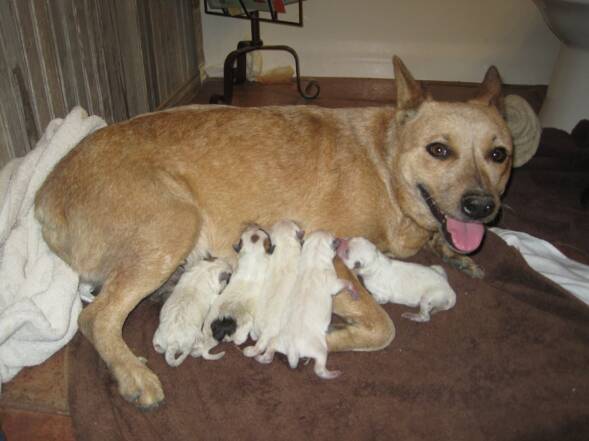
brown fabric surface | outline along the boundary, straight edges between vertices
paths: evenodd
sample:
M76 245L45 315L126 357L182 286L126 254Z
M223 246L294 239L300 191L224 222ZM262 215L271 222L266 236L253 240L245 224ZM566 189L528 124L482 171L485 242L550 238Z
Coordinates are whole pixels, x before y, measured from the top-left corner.
M190 358L177 368L167 367L162 356L154 352L151 342L158 320L158 306L145 301L128 319L124 337L136 354L144 356L163 383L167 402L157 410L144 414L120 398L105 366L89 343L79 335L73 343L70 371L70 407L79 441L155 440L382 440L560 441L589 439L589 308L529 268L515 249L509 247L491 233L476 259L486 270L485 280L474 280L446 266L451 284L457 292L456 308L434 315L432 321L423 325L399 317L407 308L396 305L386 305L397 327L397 337L387 349L378 352L330 354L327 367L344 371L341 377L328 381L318 379L309 364L292 371L280 357L267 367L241 355L238 349L226 344L226 357L216 362ZM583 170L565 173L532 164L517 171L505 200L512 210L506 209L499 226L521 230L558 242L572 253L587 257L589 234L587 215L579 209L578 194L589 182ZM412 260L429 264L438 260L425 251Z

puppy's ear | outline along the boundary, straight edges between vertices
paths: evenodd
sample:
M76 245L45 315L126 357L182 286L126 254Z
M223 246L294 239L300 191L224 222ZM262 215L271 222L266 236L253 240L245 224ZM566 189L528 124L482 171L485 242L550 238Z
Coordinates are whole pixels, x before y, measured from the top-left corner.
M399 57L394 56L393 59L397 99L397 109L396 118L398 123L402 124L416 114L418 108L427 98L421 86L413 77Z
M265 238L263 242L264 250L265 248L266 253L270 255L273 254L274 250L275 250L275 246L271 241L269 238Z
M219 282L221 283L225 282L227 285L230 281L230 279L232 274L233 273L224 271L219 274Z
M331 246L334 251L338 251L337 250L341 243L341 240L339 238L335 238L332 242Z
M203 259L203 260L209 262L214 262L216 259L217 258L213 256L208 252L207 251Z
M234 248L235 252L240 253L241 250L243 245L243 241L241 238L238 243L233 245L233 250Z
M479 87L475 98L470 101L482 103L483 105L495 106L503 116L505 114L502 93L502 81L499 72L495 66L490 66L486 73L483 81Z

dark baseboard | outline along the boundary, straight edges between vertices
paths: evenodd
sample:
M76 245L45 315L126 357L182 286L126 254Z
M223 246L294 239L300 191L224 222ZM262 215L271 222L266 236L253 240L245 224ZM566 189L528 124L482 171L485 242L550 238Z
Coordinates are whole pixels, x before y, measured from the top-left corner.
M235 86L233 104L240 106L279 105L296 104L315 104L328 107L339 107L368 106L394 104L396 97L393 79L317 77L321 89L320 95L316 100L306 101L298 95L295 83L263 85L258 83L247 83ZM424 85L434 98L440 100L453 101L466 100L473 97L476 93L479 83L439 81L422 81ZM503 91L505 95L512 94L520 95L528 101L534 110L538 112L545 98L547 89L547 85L504 85ZM223 80L219 78L208 78L202 86L192 102L199 103L207 103L210 96L215 93L223 94Z

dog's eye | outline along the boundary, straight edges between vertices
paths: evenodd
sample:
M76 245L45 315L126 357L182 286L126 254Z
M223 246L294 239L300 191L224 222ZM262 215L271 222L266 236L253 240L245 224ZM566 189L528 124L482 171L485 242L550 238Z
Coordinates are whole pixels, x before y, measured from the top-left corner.
M504 162L507 157L507 152L505 148L501 147L496 147L491 151L490 156L491 160L497 163L501 163Z
M448 146L444 144L439 142L435 142L430 144L426 146L426 149L430 155L438 159L444 160L448 158L451 154L451 150Z

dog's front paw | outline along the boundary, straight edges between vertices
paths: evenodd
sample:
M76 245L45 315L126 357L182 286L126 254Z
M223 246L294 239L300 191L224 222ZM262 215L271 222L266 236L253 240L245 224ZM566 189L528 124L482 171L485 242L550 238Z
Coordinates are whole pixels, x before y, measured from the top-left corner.
M140 408L144 410L149 410L158 406L164 399L164 393L160 382L157 376L137 358L135 363L131 366L127 365L115 365L111 367L112 372L118 383L119 392L127 401L132 402Z
M435 253L442 258L444 262L474 278L482 279L484 276L484 270L478 265L468 256L457 253L449 247L445 240L444 240L438 232L431 238L429 242L430 249Z
M453 267L465 273L473 278L482 279L485 275L484 270L480 266L475 263L473 259L467 256L457 255L452 256L443 256L443 260Z

